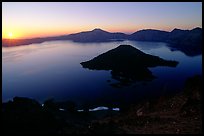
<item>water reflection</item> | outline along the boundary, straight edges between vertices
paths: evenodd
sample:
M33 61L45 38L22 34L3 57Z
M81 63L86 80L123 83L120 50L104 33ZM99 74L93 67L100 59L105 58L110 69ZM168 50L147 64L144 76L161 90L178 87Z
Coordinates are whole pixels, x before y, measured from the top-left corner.
M179 91L179 88L182 87L184 79L195 74L202 74L202 56L190 57L179 51L171 51L168 46L164 43L148 42L118 41L106 43L76 43L69 41L55 41L51 42L48 42L26 46L11 47L7 48L2 48L2 100L5 101L9 100L16 96L28 97L33 98L41 102L49 98L54 98L57 100L71 100L74 102L81 104L87 103L88 104L104 105L104 103L119 103L139 100L148 97L155 97L161 95L163 88L166 88L164 93L171 93L173 89ZM150 82L138 82L130 86L123 88L112 88L109 84L117 83L117 80L113 79L109 71L102 70L100 71L90 71L83 68L79 63L90 59L118 46L121 44L130 44L148 54L155 55L168 60L176 60L180 62L176 68L166 67L161 67L149 68L150 72L151 72L158 77Z

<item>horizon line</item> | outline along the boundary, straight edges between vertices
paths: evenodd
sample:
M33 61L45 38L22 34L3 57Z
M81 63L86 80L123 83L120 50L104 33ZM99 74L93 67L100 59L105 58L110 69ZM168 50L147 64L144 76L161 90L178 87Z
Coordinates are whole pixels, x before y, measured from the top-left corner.
M64 36L68 35L81 33L84 32L89 32L93 31L97 29L107 32L112 33L123 33L127 35L130 35L139 31L146 30L156 30L160 31L171 32L176 29L183 30L192 30L196 28L201 28L202 30L202 27L196 26L198 27L194 27L191 29L181 29L176 27L170 31L163 30L161 29L157 29L147 28L141 29L131 33L126 33L128 32L124 33L126 32L115 32L107 31L101 28L96 28L89 30L77 32L68 34L58 35L49 36L41 37L26 38L11 38L13 39L7 38L3 38L2 36L2 40L5 40L3 39L8 40L23 40L27 39L25 40L31 39L46 38L56 37L60 36Z

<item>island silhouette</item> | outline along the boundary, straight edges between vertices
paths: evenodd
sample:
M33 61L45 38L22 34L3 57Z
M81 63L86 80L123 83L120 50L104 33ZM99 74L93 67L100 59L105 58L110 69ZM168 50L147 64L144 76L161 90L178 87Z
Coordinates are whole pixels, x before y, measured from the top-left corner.
M150 70L148 69L149 67L164 66L176 67L178 63L177 61L169 60L165 60L157 56L150 55L145 53L130 45L119 45L119 46L104 53L103 53L96 57L88 61L83 62L79 63L84 67L82 68L87 68L93 70L111 70L111 74L113 79L119 81L119 84L111 84L117 87L118 87L122 85L128 85L132 82L136 81L151 80L155 78Z

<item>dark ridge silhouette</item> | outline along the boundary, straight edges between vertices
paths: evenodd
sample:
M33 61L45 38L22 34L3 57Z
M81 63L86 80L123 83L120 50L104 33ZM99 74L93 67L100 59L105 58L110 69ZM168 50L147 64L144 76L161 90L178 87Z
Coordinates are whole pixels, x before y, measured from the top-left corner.
M13 100L2 104L3 122L3 133L18 134L31 134L29 133L36 134L52 134L52 133L56 134L56 132L60 127L61 121L57 121L53 114L52 113L42 109L42 106L36 100L28 98L22 97L14 97Z
M170 33L166 42L169 43L169 47L173 47L173 49L182 51L184 53L189 56L194 56L202 54L202 29L198 27L195 28L191 30L185 30L175 29L172 31Z
M26 39L2 39L2 46L5 47L24 45L26 45L36 43L41 43L46 41L61 40L71 40L75 42L87 43L88 42L108 42L122 40L129 40L142 41L163 42L169 43L169 47L173 47L175 51L176 50L179 50L183 52L187 55L192 56L201 54L202 52L201 47L202 49L202 28L196 27L195 29L189 30L174 29L173 31L169 32L158 30L149 29L143 30L138 31L130 35L129 35L122 33L111 33L98 28L91 31L87 31L73 34L59 36L51 37L40 38Z
M167 39L169 35L169 32L159 30L147 29L145 30L141 30L134 33L130 35L130 39L133 40L142 41L146 41L161 42L165 42Z
M196 75L187 79L181 93L171 96L162 96L156 99L149 99L133 104L120 105L120 112L113 112L109 110L105 111L83 112L78 112L76 111L74 102L69 101L61 102L57 102L51 99L45 101L43 106L33 99L22 97L14 97L12 101L2 103L2 133L6 135L13 134L51 134L111 134L109 133L118 134L156 134L160 133L167 134L202 134L202 75ZM61 107L67 110L60 110Z
M171 32L170 33L170 34L167 41L169 43L174 44L178 46L178 45L183 46L188 46L186 45L192 46L201 45L202 43L201 44L202 40L202 29L200 28L194 28L196 29L188 30L183 30L175 29Z
M95 29L91 31L82 32L74 34L70 34L67 38L75 42L105 42L110 41L116 39L114 40L121 39L127 39L127 35L123 33L112 33L99 29Z
M79 63L85 68L86 68L94 70L111 70L112 78L116 79L116 80L120 81L120 83L124 85L128 85L131 81L150 80L154 78L154 77L151 72L151 71L148 70L148 67L165 66L169 66L174 67L179 63L176 61L168 61L158 57L159 56L154 56L144 53L130 45L121 45L116 48L108 51L88 61Z
M42 43L47 41L62 40L68 40L67 35L63 36L51 37L38 38L26 39L2 39L2 46L5 47L10 47L14 46L27 45L31 44Z

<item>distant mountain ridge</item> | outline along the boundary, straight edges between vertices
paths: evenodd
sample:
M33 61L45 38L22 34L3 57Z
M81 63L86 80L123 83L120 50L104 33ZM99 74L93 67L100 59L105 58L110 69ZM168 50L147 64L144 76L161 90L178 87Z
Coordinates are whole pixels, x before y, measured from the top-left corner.
M201 46L202 42L202 28L197 27L191 30L187 30L175 29L172 31L171 31L169 36L168 37L166 42L173 44L182 45L182 44L185 45L200 44Z
M149 41L162 42L166 41L169 35L169 32L159 30L149 29L144 29L146 30L141 30L134 33L130 35L129 39L131 40L144 41Z
M128 37L129 36L123 33L111 33L98 28L91 31L87 31L73 34L68 35L67 38L67 39L71 40L75 42L105 42L109 41L113 39L127 39Z
M71 40L75 42L107 42L115 40L129 40L142 41L161 42L165 42L170 44L174 47L185 48L192 47L197 49L195 50L201 50L202 44L202 28L197 27L191 30L183 30L175 28L175 29L170 32L160 30L150 29L140 30L131 34L130 35L119 32L115 33L108 32L101 29L97 28L91 31L86 31L72 34L59 36L51 37L40 38L26 39L11 39L13 40L6 39L2 39L2 46L5 47L22 45L26 45L34 43L41 43L46 41L61 40Z

